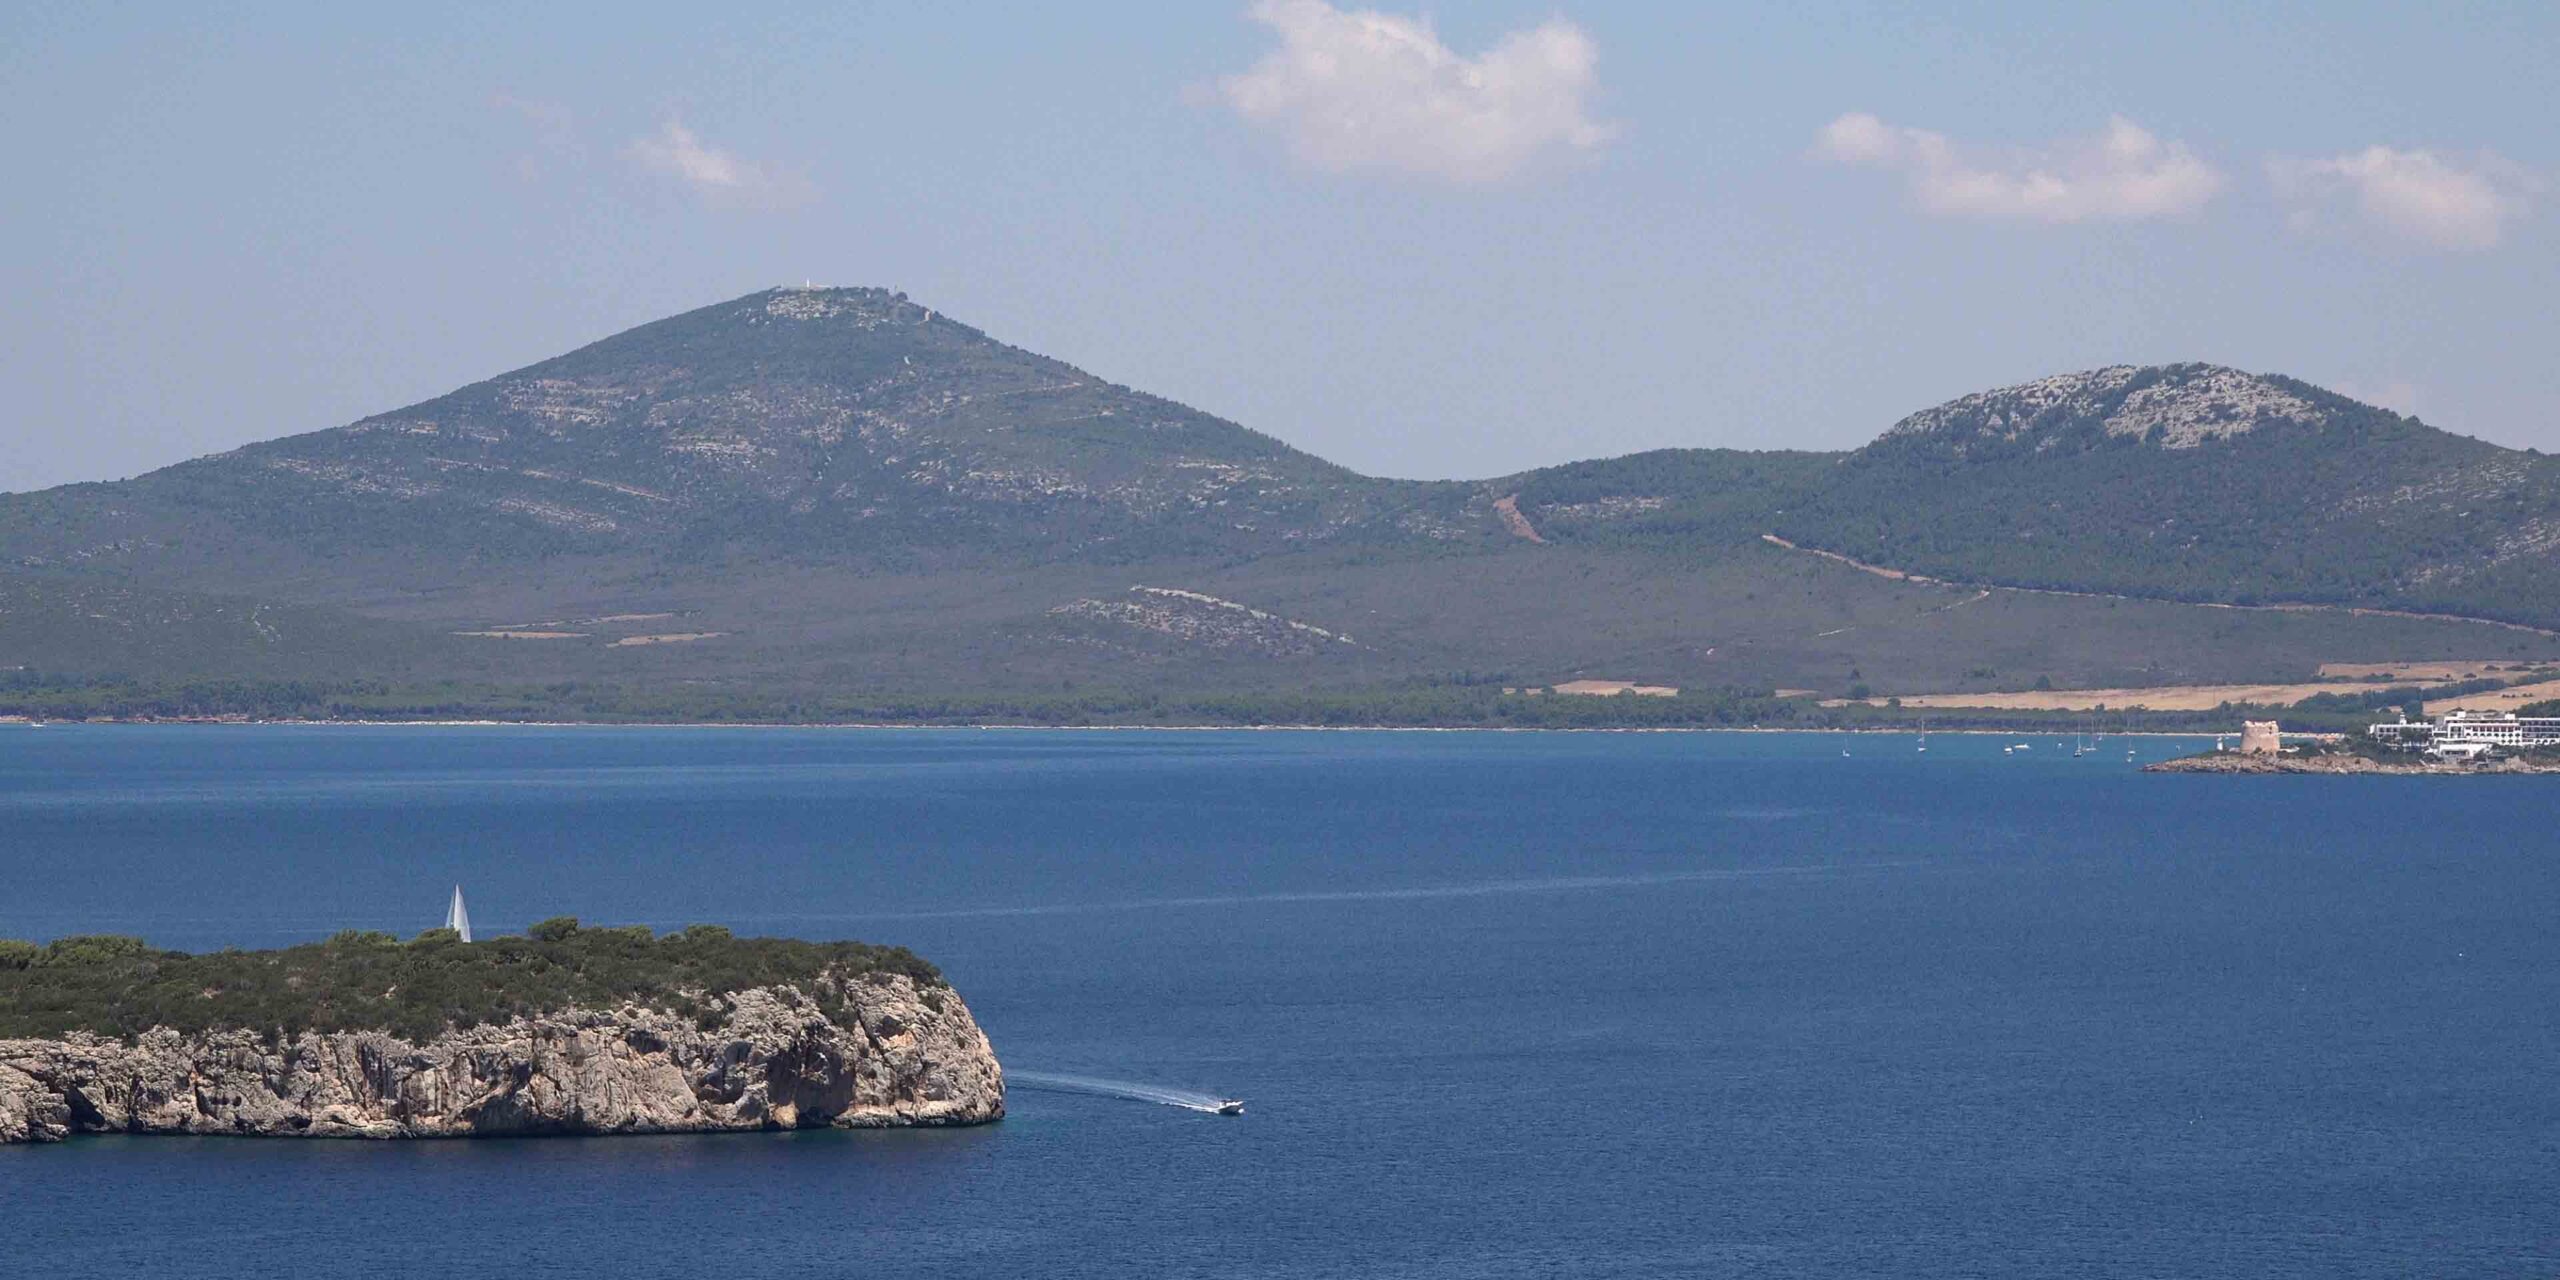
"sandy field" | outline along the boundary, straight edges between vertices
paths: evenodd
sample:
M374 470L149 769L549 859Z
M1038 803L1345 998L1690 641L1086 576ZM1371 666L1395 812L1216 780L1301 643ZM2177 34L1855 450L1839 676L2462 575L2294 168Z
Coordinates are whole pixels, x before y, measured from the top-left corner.
M2393 683L2434 681L2453 682L2514 673L2533 669L2532 665L2490 660L2447 660L2373 663L2322 663L2317 673L2320 677L2332 679L2367 679L2386 676Z
M2377 687L2369 682L2318 682L2287 684L2161 686L2145 688L2073 689L2042 691L1904 695L1899 700L1904 707L2055 711L2131 710L2178 711L2210 710L2225 703L2249 703L2284 707L2320 693L2370 693ZM1870 705L1885 705L1884 698L1867 699ZM1844 705L1843 700L1826 700L1823 705ZM2429 703L2430 710L2448 704Z
M2560 699L2560 680L2550 680L2450 698L2427 700L2426 709L2430 715L2457 709L2495 711L2511 711L2531 703Z

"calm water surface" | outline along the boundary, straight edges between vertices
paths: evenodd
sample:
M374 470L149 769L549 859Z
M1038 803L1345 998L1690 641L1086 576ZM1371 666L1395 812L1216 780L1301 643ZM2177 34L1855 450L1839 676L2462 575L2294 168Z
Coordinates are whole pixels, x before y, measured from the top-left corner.
M2551 781L2140 776L2115 738L2093 757L1999 751L2006 739L1713 735L926 732L0 726L0 937L124 931L183 948L293 944L348 926L413 932L436 923L457 880L485 933L551 915L908 943L945 967L1011 1067L1237 1094L1253 1105L1236 1120L1093 1095L1016 1091L1008 1122L973 1131L384 1144L127 1138L0 1150L0 1276L1337 1276L2549 1276L2560 1273L2560 786Z

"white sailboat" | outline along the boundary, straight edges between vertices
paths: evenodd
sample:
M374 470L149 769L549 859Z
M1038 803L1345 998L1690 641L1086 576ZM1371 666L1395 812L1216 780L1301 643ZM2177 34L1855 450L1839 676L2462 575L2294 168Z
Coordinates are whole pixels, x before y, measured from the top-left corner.
M473 941L472 931L462 892L458 885L454 889L444 927L457 932L460 941L468 943Z

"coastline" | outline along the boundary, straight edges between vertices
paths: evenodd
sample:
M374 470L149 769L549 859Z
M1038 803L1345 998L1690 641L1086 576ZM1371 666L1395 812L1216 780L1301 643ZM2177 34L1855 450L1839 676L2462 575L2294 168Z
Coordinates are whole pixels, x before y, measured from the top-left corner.
M2144 765L2143 772L2255 776L2284 775L2458 777L2463 776L2527 776L2560 774L2560 760L2540 760L2512 757L2480 764L2434 763L2419 761L2391 761L2352 755L2272 756L2226 752L2195 755Z
M960 1127L995 1123L1005 1115L1003 1071L987 1038L957 994L885 974L848 984L834 1013L801 989L828 992L834 978L816 974L810 982L745 988L717 996L704 1016L633 1000L518 1014L502 1022L476 1022L413 1038L380 1027L283 1033L224 1024L184 1032L162 1024L131 1034L84 1030L0 1039L0 1145L56 1143L89 1134L376 1140L694 1134L822 1128L859 1129Z
M1293 724L1039 724L1016 722L952 723L737 721L647 721L435 719L253 719L223 717L106 717L42 721L48 727L186 726L191 727L637 729L830 730L847 731L1256 732L1568 734L1804 734L1918 737L2031 737L2051 731L2050 727L2010 728L1955 728L1800 726L1778 727L1728 726L1353 725ZM2111 731L2108 738L2193 738L2214 736L2211 730L2138 730ZM0 718L0 727L27 725L27 718Z

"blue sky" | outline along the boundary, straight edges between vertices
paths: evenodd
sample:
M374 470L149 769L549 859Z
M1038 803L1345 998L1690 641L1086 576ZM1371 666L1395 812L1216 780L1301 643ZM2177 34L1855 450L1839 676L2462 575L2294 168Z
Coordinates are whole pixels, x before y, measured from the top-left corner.
M1687 6L1584 0L1364 10L1310 0L1169 5L501 6L434 14L345 6L0 6L0 100L20 150L0 197L0 490L121 476L253 440L336 425L509 369L666 314L779 283L888 284L1000 336L1379 474L1467 477L1660 446L1853 447L1915 409L1970 391L2095 364L2203 359L2303 376L2508 445L2560 448L2560 218L2560 5L2157 5Z

